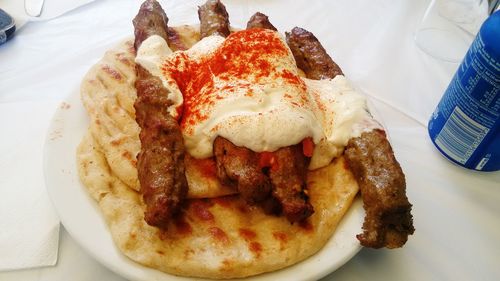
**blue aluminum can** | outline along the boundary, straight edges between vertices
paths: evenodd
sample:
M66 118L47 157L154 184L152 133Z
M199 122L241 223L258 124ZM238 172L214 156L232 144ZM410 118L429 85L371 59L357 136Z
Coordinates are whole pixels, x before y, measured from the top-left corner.
M431 139L439 151L450 160L466 168L482 171L495 171L500 170L500 70L500 11L496 11L485 21L435 110L428 124L428 131Z

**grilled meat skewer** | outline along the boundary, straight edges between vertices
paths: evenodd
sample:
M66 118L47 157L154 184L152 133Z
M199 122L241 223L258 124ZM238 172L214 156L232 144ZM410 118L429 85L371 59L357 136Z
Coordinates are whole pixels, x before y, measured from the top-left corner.
M312 33L304 29L296 27L292 29L292 31L286 33L286 41L292 52L298 67L305 72L308 79L319 80L333 78L337 75L343 75L343 74L339 66L333 61L319 41Z
M230 28L229 17L225 7L219 0L208 0L206 3L199 7L198 11L198 15L200 20L200 34L202 38L212 35L217 34L221 36L226 37L230 34Z
M383 130L374 130L363 134L348 141L344 155L359 185L364 208L366 212L362 234L357 235L358 240L365 247L379 248L383 247L396 248L404 245L409 235L413 234L414 230L411 212L412 205L410 204L406 195L406 186L405 177L395 157L391 146ZM312 33L296 26L290 33L286 33L287 42L296 60L298 67L302 69L308 78L317 80L333 78L337 75L342 75L342 71L326 52L322 45Z
M266 15L259 12L257 12L250 18L247 24L247 28L246 29L256 28L260 28L272 30L277 31L277 30L271 23Z
M140 133L141 149L137 157L137 166L142 195L146 206L145 219L148 224L162 228L166 227L171 217L179 210L181 203L186 196L188 188L184 170L184 148L181 130L176 120L165 109L172 104L168 97L169 92L163 85L160 79L153 76L146 70L139 65L136 65L137 78L135 84L137 92L137 99L134 105L136 112L136 120L141 129ZM153 35L159 35L168 42L168 18L158 2L154 0L147 0L142 4L138 14L133 21L135 32L135 41L134 46L137 51L143 41Z

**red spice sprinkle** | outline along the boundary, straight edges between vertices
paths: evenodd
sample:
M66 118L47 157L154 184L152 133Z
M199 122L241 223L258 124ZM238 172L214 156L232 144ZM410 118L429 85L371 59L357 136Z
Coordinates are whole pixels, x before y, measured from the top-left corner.
M287 70L283 70L280 75L279 77L280 77L287 81L288 83L298 85L304 90L306 89L306 86L304 82L300 77L300 76L294 74Z
M313 99L314 99L315 103L322 112L326 112L327 109L324 102L321 99L321 97L319 93L315 91L311 91Z
M183 108L184 107L180 106L176 108L177 115L177 119L178 119L182 116L183 112Z
M183 114L180 122L181 128L186 131L190 126L208 118L207 113L215 101L224 98L218 94L222 91L214 86L214 77L221 80L237 79L247 81L249 85L238 85L239 88L246 87L256 82L262 77L268 77L271 73L276 71L275 67L270 62L269 58L287 56L289 51L278 35L273 31L262 29L251 29L232 33L213 54L198 61L190 60L186 53L178 52L161 66L162 71L164 75L169 74L177 83L184 98L183 108L177 111ZM300 78L292 73L284 71L281 75L287 82L301 85L304 84ZM235 90L228 85L221 89L228 92ZM253 92L249 90L247 95L252 96ZM193 132L188 130L188 134Z

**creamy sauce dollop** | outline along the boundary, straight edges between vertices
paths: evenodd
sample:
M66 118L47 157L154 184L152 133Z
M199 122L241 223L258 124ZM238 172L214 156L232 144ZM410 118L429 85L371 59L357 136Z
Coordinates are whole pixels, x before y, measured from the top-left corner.
M237 31L226 38L217 35L204 38L188 50L172 52L163 38L152 35L141 44L136 57L136 62L162 80L163 85L170 91L169 98L175 103L167 109L171 115L179 119L187 151L195 158L205 158L213 156L213 142L217 136L222 136L238 146L244 146L256 152L274 151L282 147L296 144L309 137L314 141L315 147L309 168L314 169L328 165L332 159L340 155L350 138L359 136L362 132L381 127L372 118L368 111L365 97L356 92L344 76L338 76L333 79L317 81L300 77L293 56L284 39L278 32L260 29Z

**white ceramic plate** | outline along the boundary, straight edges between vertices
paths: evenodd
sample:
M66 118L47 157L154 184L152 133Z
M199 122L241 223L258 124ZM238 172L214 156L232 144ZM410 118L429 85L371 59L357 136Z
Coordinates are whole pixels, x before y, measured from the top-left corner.
M76 149L88 127L89 119L79 99L79 92L75 91L57 110L48 131L44 154L44 162L45 180L49 195L64 226L70 234L86 251L100 262L115 272L129 279L136 280L195 280L197 279L173 276L138 264L124 256L115 245L104 219L96 202L92 199L79 179L77 170L76 155ZM316 280L336 270L354 256L361 248L359 242L355 237L361 230L364 213L360 199L358 198L342 220L333 236L321 251L306 260L285 269L248 278L254 280Z

